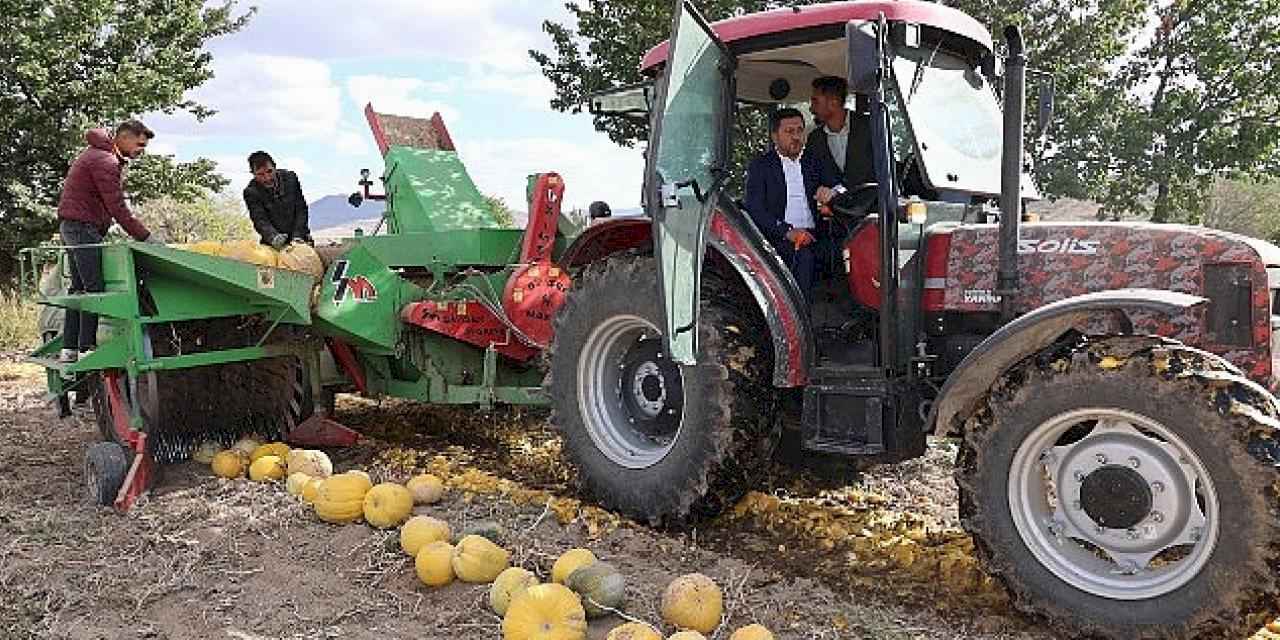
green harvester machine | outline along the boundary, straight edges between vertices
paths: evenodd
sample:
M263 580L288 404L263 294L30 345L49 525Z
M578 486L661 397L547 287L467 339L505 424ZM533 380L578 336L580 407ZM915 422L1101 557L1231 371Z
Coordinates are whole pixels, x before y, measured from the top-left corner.
M41 296L42 304L99 314L108 334L94 352L72 364L56 361L62 338L52 337L30 357L47 369L49 397L67 416L72 392L78 401L91 401L104 440L88 449L85 465L88 490L94 501L126 509L155 482L159 464L187 460L200 443L211 440L226 445L249 433L311 446L344 446L359 436L331 419L334 392L356 392L369 397L391 396L439 404L545 404L540 355L551 339L551 319L572 282L558 263L581 230L559 212L564 183L553 173L528 177L529 219L527 230L509 228L472 182L439 115L423 120L376 113L370 104L364 112L384 157L383 194L371 194L367 170L351 200L386 199L385 213L375 229L318 249L325 269L322 277L177 248L132 242L103 245L104 293ZM65 251L23 250L24 281L35 279L54 260L65 273Z

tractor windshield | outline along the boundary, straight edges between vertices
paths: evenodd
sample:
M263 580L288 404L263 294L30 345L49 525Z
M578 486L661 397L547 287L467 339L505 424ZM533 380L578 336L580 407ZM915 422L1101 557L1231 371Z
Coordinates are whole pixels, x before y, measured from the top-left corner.
M959 58L938 49L926 46L897 49L893 64L900 106L905 108L921 167L929 183L936 189L974 194L997 195L1000 191L1002 140L1002 115L990 82L978 71Z

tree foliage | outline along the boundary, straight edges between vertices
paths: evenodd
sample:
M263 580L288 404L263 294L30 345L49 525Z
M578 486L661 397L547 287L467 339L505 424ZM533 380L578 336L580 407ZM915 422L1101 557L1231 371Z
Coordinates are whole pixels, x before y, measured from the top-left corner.
M242 201L236 196L231 194L213 195L206 193L184 201L167 195L150 199L136 207L136 214L152 231L159 231L168 243L189 243L206 240L215 241L245 240L257 238L250 219L243 209Z
M48 237L54 226L50 207L54 205L71 160L84 144L84 130L151 112L185 110L202 119L213 112L185 97L185 93L212 77L211 54L203 47L209 39L238 30L246 23L249 13L237 14L232 0L217 3L187 0L0 0L0 111L0 172L0 273L13 268L9 261L17 248ZM145 162L132 177L135 185L147 186L148 167L170 169ZM158 179L203 175L197 165Z
M1029 144L1042 190L1050 195L1094 200L1103 204L1112 216L1148 217L1156 221L1200 221L1214 180L1225 176L1258 178L1280 170L1280 68L1280 0L1079 0L948 0L945 4L967 12L998 35L1006 23L1022 26L1032 67L1054 74L1058 107L1046 144ZM673 3L642 0L574 0L566 4L576 24L544 23L551 42L550 50L529 52L557 89L552 108L577 112L590 92L639 81L638 63L647 50L668 36ZM738 13L759 11L781 3L758 0L708 0L695 3L712 21ZM647 136L647 127L612 118L596 118L596 125L618 143L628 145ZM764 140L763 128L741 121L736 156L744 158L743 141ZM1034 115L1034 90L1028 95Z

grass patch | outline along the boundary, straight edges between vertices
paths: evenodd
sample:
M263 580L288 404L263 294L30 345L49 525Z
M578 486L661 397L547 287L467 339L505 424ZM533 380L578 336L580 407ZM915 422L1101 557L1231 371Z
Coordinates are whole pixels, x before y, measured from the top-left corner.
M29 297L21 295L14 290L0 290L0 350L6 351L33 348L39 345L38 326L37 328L39 306Z

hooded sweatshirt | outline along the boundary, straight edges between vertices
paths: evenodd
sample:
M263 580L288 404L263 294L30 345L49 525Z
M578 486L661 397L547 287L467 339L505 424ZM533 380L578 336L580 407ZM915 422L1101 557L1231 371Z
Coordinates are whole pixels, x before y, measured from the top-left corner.
M118 155L108 129L91 129L86 134L87 148L83 150L72 164L64 183L57 210L59 219L79 221L92 225L103 234L107 232L113 219L131 236L138 240L145 240L150 234L147 228L134 217L125 201L122 185L122 169L128 161Z

